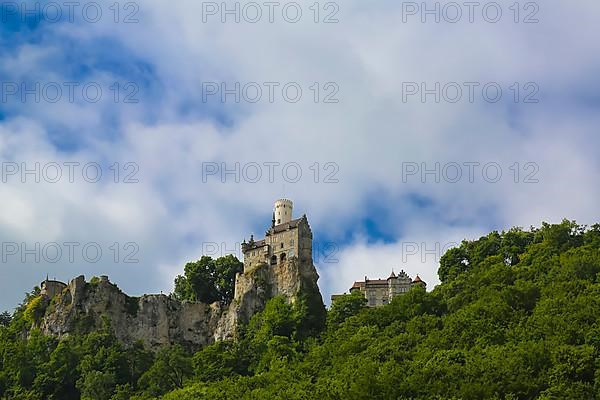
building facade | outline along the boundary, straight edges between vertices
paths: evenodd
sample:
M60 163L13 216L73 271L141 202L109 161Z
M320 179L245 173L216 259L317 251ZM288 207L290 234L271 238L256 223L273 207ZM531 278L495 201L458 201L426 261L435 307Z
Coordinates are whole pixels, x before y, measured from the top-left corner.
M397 275L392 271L391 275L386 279L380 279L370 280L366 275L364 281L356 281L350 289L350 293L354 293L359 292L363 294L367 300L367 306L372 307L379 307L390 303L395 297L406 293L415 286L420 286L426 289L426 283L417 275L414 280L403 270ZM332 295L332 303L336 298L340 295Z
M242 251L244 258L244 273L261 264L274 265L283 263L292 258L297 258L299 261L312 263L312 242L313 236L306 215L297 219L293 219L293 202L287 199L280 199L275 202L273 212L273 216L270 228L266 231L264 239L255 240L253 234L248 242L244 239L242 246Z

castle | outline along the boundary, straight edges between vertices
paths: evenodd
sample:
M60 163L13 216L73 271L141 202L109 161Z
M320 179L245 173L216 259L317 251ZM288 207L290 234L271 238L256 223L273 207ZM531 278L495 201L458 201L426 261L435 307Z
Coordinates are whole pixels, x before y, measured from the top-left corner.
M293 220L293 204L289 199L276 200L270 228L266 232L264 239L254 240L253 236L242 244L244 259L244 271L236 274L233 301L229 303L217 302L207 304L199 302L181 301L171 295L151 294L138 297L129 296L123 292L105 276L94 278L88 283L83 275L73 279L68 284L48 279L41 283L41 294L46 311L36 325L44 334L59 338L78 332L90 332L100 329L108 322L116 338L127 347L141 341L148 349L157 349L164 345L178 344L195 350L220 340L229 340L238 337L239 327L248 323L255 314L262 311L270 299L280 296L292 304L300 297L310 311L307 324L313 330L325 325L326 311L317 282L319 277L312 259L312 234L306 215Z
M244 266L243 273L237 274L235 281L235 301L231 307L228 318L224 309L218 312L229 319L222 322L226 327L220 331L225 331L224 336L229 336L237 320L248 320L252 314L262 308L265 304L248 299L257 295L256 288L266 282L271 296L281 294L288 298L293 299L299 291L307 288L318 294L318 302L323 303L316 283L319 278L312 261L312 245L313 235L306 214L299 218L293 220L293 201L286 199L280 199L275 202L270 226L263 239L255 240L253 234L248 241L244 240L241 246ZM361 293L366 297L368 307L376 307L388 304L396 297L405 293L415 286L426 287L426 283L418 276L413 280L402 270L397 276L393 271L388 278L371 280L366 275L364 281L354 282L349 293ZM75 286L46 278L41 284L41 295L50 300L64 292L67 287ZM109 283L108 276L102 276L97 280L104 285ZM85 282L83 277L78 277L74 282L82 286ZM212 336L219 337L218 329L213 327ZM343 295L331 295L332 302ZM74 293L79 290L69 290Z
M312 264L312 242L313 236L305 213L301 218L293 219L293 201L286 199L278 199L274 205L271 227L266 231L264 239L256 240L252 234L248 243L244 238L242 245L242 251L244 258L244 273L249 272L261 265L277 266L283 264L288 260L295 259L302 263ZM387 279L370 280L365 275L365 280L361 282L355 282L349 293L359 292L363 293L367 300L367 306L376 307L388 304L395 297L405 293L415 286L421 286L426 288L426 283L418 276L413 280L402 270L397 276L393 271ZM332 295L332 303L339 295Z
M386 279L369 280L365 275L365 281L356 281L350 289L350 293L362 293L367 300L367 306L372 307L379 307L390 303L394 297L401 295L407 292L412 288L416 286L420 286L426 289L426 283L417 275L414 280L410 278L406 272L403 270L397 275L392 271L391 275ZM332 302L344 295L331 295Z
M266 232L264 239L255 240L253 234L248 242L244 239L242 246L242 251L244 258L244 273L249 271L261 264L265 264L273 266L284 263L291 258L297 258L299 262L312 264L312 242L313 236L306 215L293 220L293 201L286 199L280 199L275 202L271 226Z

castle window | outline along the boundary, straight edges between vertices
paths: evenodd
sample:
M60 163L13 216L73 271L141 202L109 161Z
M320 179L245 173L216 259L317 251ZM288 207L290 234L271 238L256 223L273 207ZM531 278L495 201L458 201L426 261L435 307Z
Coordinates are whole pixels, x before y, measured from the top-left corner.
M278 219L277 222L279 225L281 223L281 219Z
M290 242L290 246L294 246L294 239L291 239Z
M284 248L284 244L283 241L280 245L280 248L283 249Z

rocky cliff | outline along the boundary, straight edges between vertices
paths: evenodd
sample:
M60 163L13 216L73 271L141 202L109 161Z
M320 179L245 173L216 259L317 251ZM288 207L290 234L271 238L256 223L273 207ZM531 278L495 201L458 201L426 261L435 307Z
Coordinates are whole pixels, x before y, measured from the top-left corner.
M312 262L304 264L294 257L288 261L275 265L262 264L236 277L235 294L233 302L223 314L214 336L216 340L235 337L238 325L247 323L254 314L263 310L268 300L276 296L283 296L293 303L301 298L310 305L315 317L319 318L319 313L324 311L323 301L317 283L319 277Z
M83 276L75 278L58 294L51 298L46 298L47 304L46 312L37 325L47 335L62 337L77 333L87 333L108 325L118 339L127 346L141 340L149 348L156 348L163 345L178 343L190 348L195 348L224 339L235 338L239 325L247 323L254 314L261 311L270 298L280 295L293 302L301 298L323 310L323 301L317 285L318 275L312 262L304 264L293 258L288 261L273 266L261 265L236 277L234 301L229 305L180 302L166 295L145 295L139 298L128 296L105 277L86 282Z

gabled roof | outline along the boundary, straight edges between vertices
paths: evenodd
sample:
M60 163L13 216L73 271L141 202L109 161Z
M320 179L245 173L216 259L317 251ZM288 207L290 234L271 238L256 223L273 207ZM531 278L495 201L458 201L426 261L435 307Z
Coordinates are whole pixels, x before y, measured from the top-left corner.
M365 284L365 282L361 282L355 281L351 289L357 289L364 288Z
M269 230L273 233L278 233L291 229L297 228L300 223L304 218L305 217L301 217L293 220L287 223L285 223L277 225Z
M266 245L266 243L265 239L261 239L263 240L254 241L251 247L249 242L248 244L247 242L247 248L246 246L245 251L253 250L259 248L260 248Z

